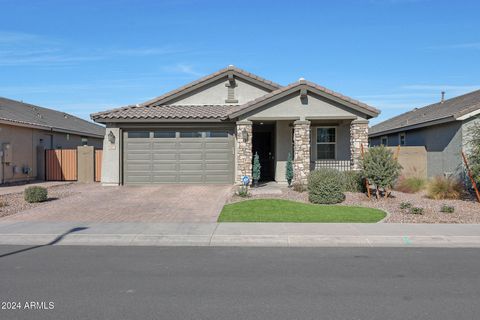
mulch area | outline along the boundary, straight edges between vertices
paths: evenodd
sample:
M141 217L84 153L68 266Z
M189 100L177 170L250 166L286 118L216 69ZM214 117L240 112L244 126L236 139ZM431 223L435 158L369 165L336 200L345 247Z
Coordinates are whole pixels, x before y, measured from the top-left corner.
M74 192L71 187L71 185L62 185L56 186L48 187L48 199L46 202L38 203L29 203L25 201L23 193L17 193L5 195L0 195L0 218L5 217L29 209L44 205L50 201L54 201L58 199L67 197L74 194Z
M480 204L472 197L467 197L463 200L435 200L427 198L424 192L411 194L393 191L391 197L377 200L375 199L370 200L364 193L345 193L346 197L345 201L338 205L363 206L364 207L377 208L385 211L389 214L383 222L390 223L463 223L467 224L480 223ZM227 203L231 203L251 199L257 199L274 198L297 201L308 203L308 192L297 192L291 189L292 188L281 188L282 194L270 194L252 195L247 198L243 198L236 195L231 196ZM412 206L424 208L423 214L411 214L405 209L400 209L401 202L410 202ZM455 210L453 213L446 213L440 212L440 208L444 205L453 206Z

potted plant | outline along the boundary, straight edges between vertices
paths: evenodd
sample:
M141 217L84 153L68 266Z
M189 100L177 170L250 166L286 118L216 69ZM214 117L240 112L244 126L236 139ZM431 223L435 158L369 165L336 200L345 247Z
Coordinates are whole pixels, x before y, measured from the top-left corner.
M258 183L260 179L261 175L261 167L259 157L257 151L254 156L253 165L252 176L255 188L256 187L258 187Z
M293 163L291 155L291 153L288 153L287 161L286 166L286 170L285 177L288 183L289 188L290 187L294 176L293 167Z

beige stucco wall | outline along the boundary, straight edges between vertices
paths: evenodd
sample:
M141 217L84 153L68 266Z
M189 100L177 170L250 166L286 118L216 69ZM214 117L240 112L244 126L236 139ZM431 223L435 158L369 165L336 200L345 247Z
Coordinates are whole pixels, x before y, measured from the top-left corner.
M38 160L37 155L37 147L41 146L46 149L59 147L64 149L75 148L83 143L81 141L81 136L70 134L68 139L66 133L59 133L33 128L9 125L7 124L0 124L0 148L5 143L11 143L12 161L9 166L0 162L0 182L12 182L30 180L44 177L37 177L38 172L37 167ZM97 146L102 145L97 142L102 139L88 137L88 143ZM30 174L23 174L21 169L25 167L31 168Z
M242 116L242 118L250 120L271 119L286 119L299 118L299 120L313 120L312 118L320 117L331 118L333 117L357 119L364 119L365 115L361 113L320 96L313 93L308 92L308 99L301 101L298 91L283 98L267 104L252 112Z
M182 97L169 102L169 104L226 104L228 89L225 85L227 82L226 78L215 82L206 87L202 87L201 90L191 92ZM236 79L236 86L234 90L234 97L239 101L234 104L242 104L248 102L266 94L269 91L239 79Z
M103 141L102 169L101 179L102 185L108 186L112 186L119 185L121 181L120 174L121 157L120 159L122 141L121 130L113 125L108 125L106 131L105 137ZM115 137L115 142L111 143L108 139L108 135L111 131Z
M275 152L275 180L278 182L286 182L285 176L288 153L292 153L291 154L293 160L293 151L292 136L293 132L292 121L277 121L276 124L275 141L276 145Z

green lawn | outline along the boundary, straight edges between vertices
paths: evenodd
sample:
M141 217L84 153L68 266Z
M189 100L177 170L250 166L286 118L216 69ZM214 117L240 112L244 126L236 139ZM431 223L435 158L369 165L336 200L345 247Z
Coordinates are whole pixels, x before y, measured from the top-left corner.
M231 204L225 205L218 219L218 222L294 222L349 223L372 223L377 222L385 217L386 213L378 209L359 207L309 204L287 200L275 199L258 199L243 201Z

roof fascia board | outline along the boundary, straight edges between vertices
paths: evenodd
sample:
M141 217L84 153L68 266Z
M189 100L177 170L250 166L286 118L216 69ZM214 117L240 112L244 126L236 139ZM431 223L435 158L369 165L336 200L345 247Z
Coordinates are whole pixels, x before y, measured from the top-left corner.
M66 129L47 126L36 125L23 122L16 121L3 119L0 119L0 123L13 126L23 127L41 130L53 132L66 133L78 135L82 136L86 136L98 138L103 138L103 135L99 135L95 134L82 132L73 130Z
M152 119L141 119L137 118L129 119L113 119L105 118L107 119L100 118L95 120L96 122L103 123L127 123L148 122L146 123L155 122L169 123L188 122L186 123L193 122L222 122L222 119L164 119L160 118Z
M356 105L328 93L317 89L313 87L308 87L308 91L314 92L314 93L326 98L334 101L348 107L357 111L366 114L367 116L374 117L375 117L379 114L377 113L362 107Z
M233 74L234 76L244 80L245 81L250 82L256 85L272 91L280 88L276 86L268 84L238 72L235 70L227 70L222 73L190 86L187 84L185 89L178 92L176 92L171 95L165 94L168 95L164 98L159 100L153 99L141 104L142 105L157 105L166 104L170 101L180 97L195 90L228 76L228 74Z
M460 120L461 121L466 120L470 118L480 114L480 108L476 110L465 114L460 116L456 117L456 120Z
M447 117L431 121L413 125L395 128L387 130L377 132L370 134L369 132L369 137L376 137L388 134L400 132L405 131L422 128L444 123L451 122L456 120L453 116L449 116Z

